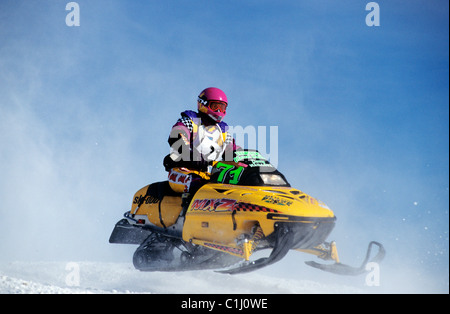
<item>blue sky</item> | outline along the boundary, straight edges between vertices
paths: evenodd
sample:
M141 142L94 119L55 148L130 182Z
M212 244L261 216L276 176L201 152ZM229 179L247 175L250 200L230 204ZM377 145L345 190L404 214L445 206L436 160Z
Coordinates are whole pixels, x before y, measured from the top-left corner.
M231 125L278 126L278 164L293 186L321 199L335 211L339 219L334 236L349 256L361 250L368 240L377 239L385 244L392 256L386 263L395 269L396 262L401 261L423 276L445 273L447 280L429 283L430 290L448 289L449 126L448 1L377 1L380 7L380 27L368 27L365 23L367 1L77 1L80 7L80 27L66 27L66 1L25 1L1 0L0 6L0 189L2 219L0 235L9 241L1 243L2 259L28 259L16 247L19 242L31 251L29 258L114 258L116 249L104 244L114 223L127 208L132 195L138 188L166 177L160 161L168 151L166 142L169 130L181 111L195 108L196 95L205 87L216 86L227 92L230 104L226 121ZM82 247L88 237L100 250L92 250ZM43 230L38 227L48 219L57 223ZM295 257L289 255L285 264L294 263ZM82 240L72 237L75 233L83 234Z

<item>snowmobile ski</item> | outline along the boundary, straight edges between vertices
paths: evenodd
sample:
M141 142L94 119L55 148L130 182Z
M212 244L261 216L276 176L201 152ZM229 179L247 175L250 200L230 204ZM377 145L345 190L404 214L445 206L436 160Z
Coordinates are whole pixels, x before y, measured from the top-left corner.
M385 250L382 244L373 240L369 245L367 251L366 256L360 267L354 267L344 264L337 262L333 264L323 264L312 261L304 262L308 265L321 270L332 273L340 275L354 276L363 274L368 271L366 268L369 263L380 263L383 259L385 255ZM377 246L378 250L377 254L371 259L370 259L372 248L373 246Z

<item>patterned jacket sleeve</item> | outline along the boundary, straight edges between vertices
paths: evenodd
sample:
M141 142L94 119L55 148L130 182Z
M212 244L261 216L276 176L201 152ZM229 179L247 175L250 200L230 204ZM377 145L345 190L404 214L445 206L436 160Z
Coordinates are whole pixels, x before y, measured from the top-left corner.
M182 139L185 145L190 146L192 135L193 128L192 121L188 116L182 113L182 115L173 126L170 133L168 141L169 145L172 147L174 143L180 141L178 140Z
M170 154L165 157L163 162L166 170L168 170L174 167L186 167L186 168L202 170L205 166L203 159L197 160L198 153L194 154L193 139L193 124L192 119L196 117L195 112L189 111L185 111L173 126L170 133L168 141L171 148Z

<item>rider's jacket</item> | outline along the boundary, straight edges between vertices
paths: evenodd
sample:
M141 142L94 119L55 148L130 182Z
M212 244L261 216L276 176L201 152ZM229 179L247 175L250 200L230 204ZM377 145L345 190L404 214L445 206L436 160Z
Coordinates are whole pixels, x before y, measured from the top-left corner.
M229 161L233 161L233 152L238 148L235 143L234 139L229 131L228 125L224 122L216 123L204 115L191 111L183 111L181 116L172 128L168 141L171 148L171 153L164 158L164 166L169 173L168 175L169 183L172 189L177 192L183 193L198 189L202 185L204 181L209 179L208 170L208 166L213 161L225 160Z
M181 112L181 116L172 128L168 141L171 148L170 156L173 161L182 162L176 166L185 166L189 168L200 168L208 162L213 161L228 160L232 160L232 153L237 147L233 138L229 131L229 127L225 122L213 123L206 118L201 116L198 112L190 111Z

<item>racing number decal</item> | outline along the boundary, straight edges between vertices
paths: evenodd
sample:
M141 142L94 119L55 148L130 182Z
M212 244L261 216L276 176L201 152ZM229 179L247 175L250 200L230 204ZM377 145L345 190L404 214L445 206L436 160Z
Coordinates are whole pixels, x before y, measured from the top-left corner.
M242 167L237 167L236 169L229 172L229 175L232 176L232 179L229 180L229 184L238 184L239 181L244 168Z
M217 169L221 171L218 177L217 181L221 183L223 183L224 179L226 175L234 166L232 165L224 164L219 162L216 166Z
M226 164L219 162L216 166L217 169L221 171L218 177L217 181L220 183L226 183L224 182L228 176L229 179L229 184L238 184L239 181L242 173L244 169L243 167L236 167L232 165Z

